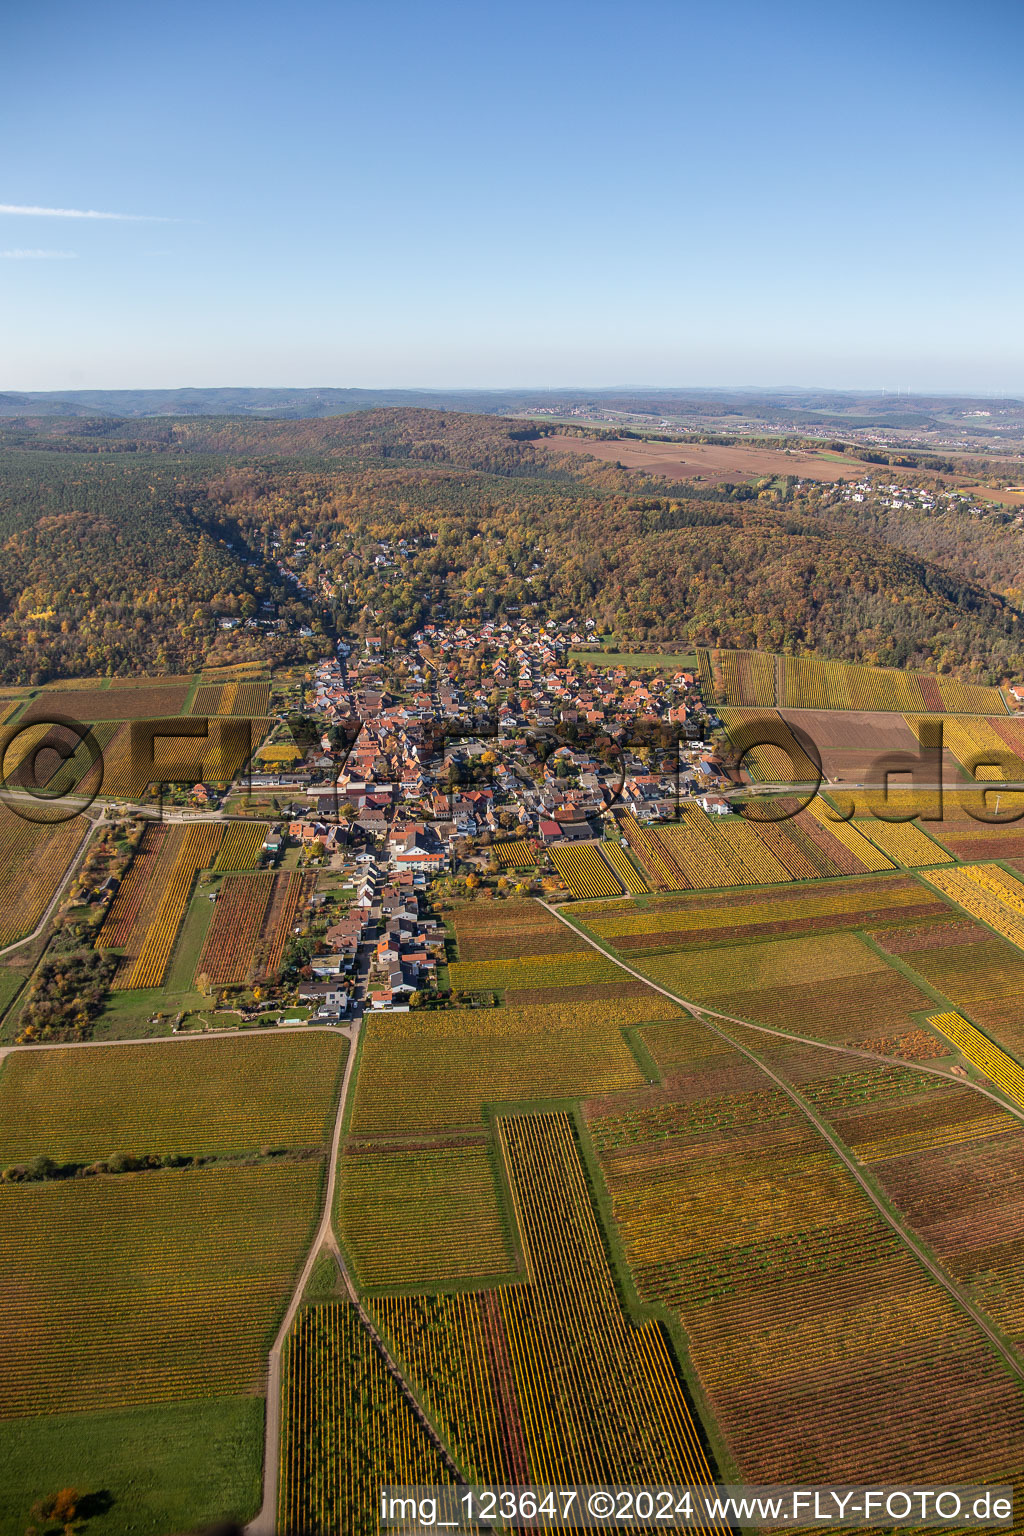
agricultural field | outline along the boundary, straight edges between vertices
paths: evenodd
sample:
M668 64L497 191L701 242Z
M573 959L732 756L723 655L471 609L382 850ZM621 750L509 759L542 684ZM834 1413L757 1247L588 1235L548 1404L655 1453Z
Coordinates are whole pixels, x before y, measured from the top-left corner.
M5 1300L5 1326L0 1343L0 1419L36 1413L107 1408L170 1399L261 1391L269 1343L312 1233L323 1168L322 1159L274 1164L151 1171L23 1184L0 1184L0 1282Z
M889 966L883 956L850 931L836 931L788 938L763 938L752 942L654 953L633 958L632 963L650 978L679 996L730 1017L767 1025L823 1041L863 1046L884 1037L893 1055L916 1049L917 1028L912 1015L929 1007L933 998L906 976Z
M1024 777L1024 722L1003 716L990 719L977 716L967 716L943 721L943 743L970 776L979 780L997 781L1003 779L1021 781Z
M859 823L856 829L871 841L892 862L904 868L912 868L953 862L951 855L935 842L918 826L912 823L885 822L874 819L868 822Z
M718 711L721 721L745 771L753 782L794 782L816 785L821 779L821 763L815 739L793 725L773 709L723 708Z
M150 785L164 781L226 783L244 771L274 722L264 718L212 718L206 727L201 719L186 717L167 722L167 732L150 742L148 736L134 748L130 722L117 725L112 736L104 744L103 796L139 800ZM189 730L202 730L202 734L188 735Z
M266 716L270 701L270 682L237 681L220 684L214 683L202 683L196 689L190 709L192 715L247 716L251 717Z
M195 970L196 978L205 975L211 985L243 984L250 979L257 981L275 975L280 967L285 944L311 892L315 877L295 873L262 871L250 874L229 875L220 886L209 931Z
M191 894L193 883L199 870L211 868L220 845L223 829L220 823L147 827L143 845L116 897L97 940L97 947L122 949L126 952L113 984L119 990L158 987L163 980ZM137 879L132 880L136 862L141 856L142 864Z
M1024 949L1024 884L995 865L968 865L942 871L933 871L925 877L930 884L1020 949Z
M621 981L623 973L613 962L592 949L581 949L560 954L533 955L518 959L464 962L455 962L449 966L450 985L455 993L540 987L577 988L592 986L599 983Z
M588 1118L634 1279L643 1298L670 1307L686 1331L690 1362L741 1477L750 1482L859 1482L867 1475L889 1481L911 1462L923 1476L979 1480L1020 1477L1024 1426L1024 1395L983 1336L880 1219L852 1178L790 1102L772 1099L753 1065L735 1058L731 1082L728 1066L680 1079L677 1132L645 1127L634 1110Z
M83 723L106 721L125 721L176 717L183 713L189 686L185 681L174 684L150 683L128 688L103 688L49 689L37 696L24 711L21 722L50 719L56 714Z
M716 945L761 938L777 938L860 927L904 924L950 913L944 902L913 878L906 876L857 876L827 887L800 885L770 892L741 891L711 895L695 892L657 898L644 904L607 912L595 908L582 915L588 931L624 952Z
M217 871L254 869L258 864L264 841L269 831L269 823L262 821L249 822L233 821L227 825L214 867Z
M646 1080L621 1031L670 1012L672 1004L649 996L618 1000L612 1006L575 1001L557 1009L549 1006L470 1009L366 1019L350 1130L353 1135L417 1133L482 1124L487 1104L585 1095L641 1086Z
M624 892L622 883L596 847L588 845L551 847L549 855L561 878L574 896L581 899L606 896L620 896Z
M537 855L532 845L523 838L494 844L492 850L500 866L512 868L528 868L537 864Z
M451 1471L396 1382L356 1310L349 1302L327 1302L302 1308L287 1342L282 1385L282 1436L276 1530L283 1536L378 1536L380 1486L454 1483Z
M472 902L456 907L453 917L460 963L474 963L546 955L566 954L580 950L579 940L566 925L536 902L512 900L499 903Z
M208 1155L257 1152L264 1146L297 1148L323 1145L328 1137L339 1080L348 1049L345 1038L319 1030L303 1037L254 1034L251 1038L174 1041L38 1051L11 1050L0 1067L0 1167L46 1154L58 1163L87 1163L119 1151L129 1155L162 1154Z
M50 827L29 821L0 805L0 946L11 944L33 932L39 923L69 868L87 829L79 817Z
M663 1332L656 1322L631 1323L624 1314L600 1233L568 1114L502 1116L497 1124L527 1262L527 1281L468 1298L382 1298L373 1303L374 1316L470 1474L485 1479L558 1483L659 1480L681 1484L711 1481L711 1471Z
M709 658L716 698L726 706L792 709L814 709L924 713L1008 714L999 689L934 675L835 661L813 655L791 656L715 649Z
M498 1201L494 1164L489 1146L481 1142L450 1146L424 1144L404 1150L379 1150L366 1143L346 1149L339 1162L336 1208L337 1229L361 1286L429 1287L456 1279L491 1277L511 1271L514 1262Z
M893 863L859 832L841 819L819 796L807 808L775 820L709 815L695 805L683 804L679 823L646 828L629 815L621 816L619 825L653 890L668 891L782 883L792 880L821 879L893 868Z
M592 439L553 434L538 440L538 451L549 454L582 454L641 471L646 475L678 480L698 479L707 484L720 484L769 476L796 476L813 481L830 482L851 476L851 465L812 450L762 446L739 442L728 444L659 441L628 438Z
M601 851L629 896L649 895L650 888L647 882L624 848L617 842L610 841L601 844Z
M862 1161L869 1163L873 1175L898 1210L955 1279L966 1285L971 1298L1019 1348L1024 1339L1024 1130L1020 1118L967 1088L910 1074L890 1081L891 1067L837 1077L832 1066L804 1048L784 1046L770 1053L772 1065L792 1082ZM964 1023L938 1015L928 1022L959 1035Z
M950 1010L929 1016L928 1023L954 1044L967 1060L1020 1107L1024 1111L1024 1067L960 1015Z

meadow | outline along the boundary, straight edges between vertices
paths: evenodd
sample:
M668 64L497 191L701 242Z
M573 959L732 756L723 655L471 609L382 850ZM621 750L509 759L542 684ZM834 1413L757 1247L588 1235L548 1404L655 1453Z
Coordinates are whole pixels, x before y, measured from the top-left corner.
M69 1485L92 1496L86 1528L90 1536L167 1536L167 1532L197 1529L212 1522L241 1523L252 1517L260 1503L264 1408L262 1397L249 1395L171 1401L94 1413L50 1413L0 1421L0 1536L24 1536L35 1501Z

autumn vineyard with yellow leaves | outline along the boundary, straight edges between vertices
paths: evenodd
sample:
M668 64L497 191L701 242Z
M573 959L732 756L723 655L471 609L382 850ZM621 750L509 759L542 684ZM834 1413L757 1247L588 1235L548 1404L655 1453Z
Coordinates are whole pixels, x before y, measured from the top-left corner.
M461 876L404 871L396 852L425 834L419 822L395 840L358 829L329 851L321 822L224 785L222 812L194 804L171 815L122 810L132 717L156 701L190 719L273 721L278 687L257 676L182 678L151 689L69 688L113 746L114 784L95 825L32 826L0 807L0 835L20 882L3 937L13 997L0 1036L0 1271L8 1323L0 1350L0 1464L30 1465L52 1419L47 1466L94 1468L90 1436L142 1449L162 1434L235 1490L228 1513L260 1536L373 1536L382 1485L901 1482L1024 1484L1024 838L1009 815L1020 724L1000 692L945 677L714 648L695 657L729 781L654 816L641 797L609 807L590 837L491 831ZM930 711L945 718L950 792L859 780L869 739L912 755ZM411 935L436 984L395 991ZM0 1470L0 1536L23 1536L22 1508ZM778 724L744 767L738 750L761 710ZM283 778L294 758L274 725L266 776ZM128 1536L122 1511L94 1536ZM821 768L804 748L816 728Z

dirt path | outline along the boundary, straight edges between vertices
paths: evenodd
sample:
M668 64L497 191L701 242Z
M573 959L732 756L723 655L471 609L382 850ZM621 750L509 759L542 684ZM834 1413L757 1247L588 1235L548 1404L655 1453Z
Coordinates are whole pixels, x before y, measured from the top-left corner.
M784 1093L814 1127L847 1169L882 1218L904 1245L978 1327L1014 1375L1024 1382L1024 1359L1002 1339L992 1323L974 1304L965 1290L930 1257L914 1234L869 1183L853 1155L799 1094L753 1052L711 1021L712 1016L749 1029L745 1022L713 1011L678 996L624 963L583 932L557 909L542 901L542 905L563 924L630 975L687 1011L706 1028L744 1055ZM753 1026L770 1035L778 1034L810 1046L818 1043L763 1026ZM977 1087L964 1080L950 1077L951 1081L961 1086ZM879 1061L896 1060L867 1053L851 1052L856 1055L867 1054ZM917 1068L919 1064L899 1060L901 1066ZM1003 1109L1008 1107L999 1099L995 1099Z
M89 820L87 829L74 853L67 869L38 924L32 933L0 949L0 958L34 941L43 931L56 910L85 855L90 840L99 823Z
M256 1517L244 1528L247 1536L275 1536L282 1426L281 1415L281 1387L283 1350L317 1261L322 1253L329 1253L337 1265L351 1304L356 1308L360 1321L425 1434L429 1437L456 1480L462 1481L462 1474L425 1415L410 1384L363 1307L337 1241L333 1225L333 1213L344 1118L356 1057L360 1024L356 1023L345 1032L351 1043L339 1095L329 1156L330 1161L320 1221L269 1355L266 1407L262 1505Z

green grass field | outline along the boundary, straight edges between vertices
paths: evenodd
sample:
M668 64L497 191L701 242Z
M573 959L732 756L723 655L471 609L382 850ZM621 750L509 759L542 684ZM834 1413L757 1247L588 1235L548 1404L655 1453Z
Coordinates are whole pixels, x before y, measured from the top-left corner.
M0 1167L45 1153L58 1162L96 1160L117 1151L133 1154L178 1152L191 1155L257 1151L265 1145L290 1148L324 1144L328 1140L339 1079L348 1048L345 1038L324 1031L298 1037L273 1033L239 1038L169 1041L164 1043L10 1053L0 1069Z
M664 670L682 668L691 669L696 666L696 655L692 653L645 653L586 651L568 651L569 662L590 662L598 666L609 667L621 666Z
M262 1397L236 1396L162 1403L106 1413L65 1413L0 1421L0 1536L24 1536L34 1501L70 1486L89 1498L86 1536L165 1536L227 1521L242 1522L253 1516L260 1502L264 1409Z

